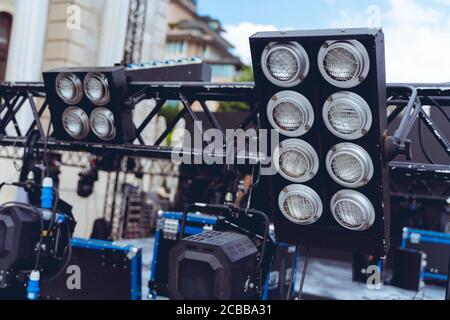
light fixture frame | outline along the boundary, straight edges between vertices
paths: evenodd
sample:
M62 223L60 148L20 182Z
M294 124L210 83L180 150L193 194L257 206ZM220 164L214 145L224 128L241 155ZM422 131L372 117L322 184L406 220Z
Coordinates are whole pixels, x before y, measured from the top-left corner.
M288 186L281 191L278 198L278 205L281 212L286 219L293 223L297 225L311 225L315 223L322 217L323 211L323 204L321 199L317 192L311 188L304 185L294 184ZM284 209L284 203L289 197L294 195L301 196L307 198L315 204L315 215L309 219L305 221L300 221L290 216Z
M340 190L331 198L330 205L330 209L333 216L338 223L343 227L349 230L356 231L365 231L370 229L374 225L376 215L374 206L367 197L360 193L354 190ZM366 223L359 226L354 227L350 226L341 220L336 213L336 209L337 205L343 201L347 201L351 202L355 205L359 206L365 213Z
M274 152L273 157L276 169L279 174L285 179L294 183L304 183L309 181L313 179L317 174L319 169L320 163L318 155L316 151L310 144L305 141L297 139L290 139L281 142ZM307 173L303 176L299 178L294 178L285 173L282 169L280 162L283 151L288 151L293 150L303 153L301 154L305 157L309 164L309 169Z
M111 98L110 90L108 80L105 74L100 72L89 72L85 77L83 82L84 92L87 98L94 104L101 107L106 105L110 102ZM100 100L93 98L88 89L88 82L94 78L98 80L104 91L104 95Z
M260 111L261 129L273 129L267 115L267 104L271 98L283 89L269 81L263 71L261 57L268 44L294 42L299 43L307 52L310 59L311 67L305 80L292 89L306 97L312 104L315 115L315 121L311 130L299 138L310 144L318 154L321 168L313 179L302 184L315 190L320 196L324 205L324 211L321 219L314 224L306 226L298 225L287 220L278 208L278 197L281 191L293 183L277 173L263 177L252 199L252 206L263 211L273 212L272 218L274 222L277 240L286 243L324 249L374 255L381 257L386 254L390 244L389 238L390 216L389 171L384 158L384 134L387 127L386 100L385 43L383 30L374 28L305 30L258 32L250 38L250 43L255 82L255 92ZM323 50L324 43L343 42L350 42L357 41L367 50L370 63L367 76L362 82L357 81L355 88L340 88L327 81L319 70L318 63L319 51ZM364 136L355 140L347 140L334 135L326 126L323 120L323 107L327 99L338 91L350 91L360 96L368 103L372 114L372 126ZM369 154L374 167L373 176L369 183L359 188L344 187L331 178L326 169L326 157L329 150L340 143L353 143L362 147ZM374 206L376 214L374 225L366 231L355 232L341 227L332 216L329 205L332 196L343 189L353 189L367 196ZM292 138L280 134L274 146L285 140ZM268 155L272 157L273 151L269 150Z
M327 170L331 178L338 184L344 187L353 188L353 189L362 187L366 185L370 182L373 177L374 173L374 168L373 161L368 153L360 146L356 144L350 143L341 143L334 146L328 153L325 161ZM363 169L363 173L360 178L356 182L352 183L346 182L342 180L333 172L332 165L333 159L340 154L350 155L357 158L358 161Z
M333 133L337 137L346 140L350 141L357 140L363 137L368 133L371 128L373 119L371 110L369 105L362 97L355 93L347 91L341 91L335 93L328 98L325 102L322 110L322 114L323 120L325 124L329 131ZM330 110L334 104L344 100L352 105L352 106L363 120L361 125L355 133L349 134L345 134L340 132L334 128L330 121L328 116Z
M298 85L306 79L309 73L310 65L309 57L305 49L299 43L295 42L287 42L283 43L273 42L267 45L264 50L261 56L261 63L263 72L267 79L273 84L282 88L290 88L294 87ZM295 75L291 80L287 81L283 81L275 78L270 72L267 66L267 60L271 54L275 51L280 49L284 49L289 51L294 57L296 61L298 66L298 70Z
M315 120L315 116L313 107L310 101L306 97L299 93L294 91L282 91L277 93L271 98L267 104L267 117L272 127L285 136L293 138L302 136L311 130L314 124ZM292 131L285 130L279 127L274 118L273 113L277 106L282 103L290 103L294 105L299 109L302 114L304 118L304 123L301 127L296 130Z
M348 89L353 88L359 85L364 82L368 75L370 71L370 65L371 63L368 52L362 43L357 40L337 40L335 41L328 41L324 42L324 43L319 51L318 58L318 64L319 70L323 77L331 84L339 88L344 89ZM328 74L325 68L324 63L325 58L330 51L337 48L343 48L352 52L356 58L358 63L358 73L352 79L345 81L340 81L333 78Z
M57 75L55 83L55 91L58 97L65 103L72 106L76 105L80 103L83 97L84 90L83 89L83 85L80 79L75 73L69 72L62 72ZM69 79L72 83L74 87L75 95L72 99L68 99L61 94L58 89L58 84L64 79L62 78L66 78Z
M100 139L104 141L111 141L115 139L117 134L116 123L113 112L107 108L99 107L93 110L90 116L90 124L92 132ZM97 116L101 116L105 117L107 121L111 128L111 129L107 136L103 136L98 133L94 125L95 117Z
M83 109L79 107L75 106L72 106L65 109L62 115L62 126L63 126L66 133L76 140L82 140L86 138L89 134L90 132L90 124L89 117ZM69 114L69 113L76 116L80 121L83 129L80 134L76 136L72 135L66 127L65 123L65 119Z

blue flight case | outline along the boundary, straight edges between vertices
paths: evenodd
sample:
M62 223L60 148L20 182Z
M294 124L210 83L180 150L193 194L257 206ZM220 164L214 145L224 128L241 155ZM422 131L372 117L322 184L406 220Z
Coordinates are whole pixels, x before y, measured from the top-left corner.
M402 248L407 249L412 249L424 252L427 256L427 265L422 275L423 280L428 281L448 281L448 267L450 255L450 234L438 232L406 228L403 231L403 235Z
M169 256L170 250L176 245L181 229L182 212L159 212L158 217L157 230L154 238L153 257L149 285L149 299L156 299L159 297L168 297L168 284ZM297 254L294 247L284 244L278 244L273 265L267 277L263 298L265 300L281 300L285 298L290 284L290 278L292 273L296 274L297 262ZM186 219L185 232L185 236L197 235L206 231L214 230L218 219L214 216L197 213L189 213ZM294 264L294 270L291 269ZM295 281L293 286L295 289Z
M50 300L141 300L142 272L142 250L130 245L123 245L107 241L74 238L72 241L72 255L68 266L70 271L70 266L76 266L80 272L80 289L68 288L67 284L70 280L72 274L64 272L56 279L49 283L41 285L41 299Z

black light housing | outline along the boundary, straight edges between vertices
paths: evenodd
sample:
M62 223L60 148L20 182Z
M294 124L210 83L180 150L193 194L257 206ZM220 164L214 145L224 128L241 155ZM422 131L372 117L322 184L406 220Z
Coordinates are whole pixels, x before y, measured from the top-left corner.
M259 194L270 200L254 198L254 207L273 212L277 241L320 248L384 256L389 248L389 206L388 171L383 156L383 135L386 128L386 94L384 40L383 32L378 29L340 29L332 30L266 32L258 33L250 39L258 102L261 109L262 129L277 129L268 110L273 108L273 98L288 90L302 96L298 103L302 105L311 105L315 114L308 117L315 120L306 129L295 134L278 129L282 146L296 140L301 144L306 143L314 149L318 156L318 163L312 158L290 153L292 164L285 165L296 173L303 171L297 168L306 164L319 169L307 179L287 179L286 172L264 177L261 182ZM270 48L287 47L284 55L291 53L307 55L303 57L278 59L279 66L266 66L274 61L263 60ZM302 74L299 80L281 84L266 76L268 68L283 75ZM287 113L280 118L289 125L300 123L302 119L289 119ZM303 112L295 113L293 107L285 107L292 117ZM292 47L300 47L305 50L287 50ZM310 113L308 106L303 114ZM309 60L309 65L301 62Z
M132 118L132 110L124 103L129 96L126 69L120 66L116 67L66 68L54 69L43 73L43 74L55 137L60 140L114 143L132 143L136 137L136 130ZM95 129L91 126L100 126Z
M10 271L32 270L34 266L36 244L38 243L40 234L40 218L38 214L25 208L17 207L11 207L3 210L0 214L0 288L6 288L12 283L16 283L18 279L15 279L16 273Z

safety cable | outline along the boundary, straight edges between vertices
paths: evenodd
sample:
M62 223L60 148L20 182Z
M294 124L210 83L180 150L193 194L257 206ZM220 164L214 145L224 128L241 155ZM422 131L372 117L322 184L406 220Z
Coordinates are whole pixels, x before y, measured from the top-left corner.
M305 260L303 269L302 274L300 286L298 294L298 300L302 300L303 290L304 285L306 277L308 267L310 256L310 248L308 247L306 247L305 252Z

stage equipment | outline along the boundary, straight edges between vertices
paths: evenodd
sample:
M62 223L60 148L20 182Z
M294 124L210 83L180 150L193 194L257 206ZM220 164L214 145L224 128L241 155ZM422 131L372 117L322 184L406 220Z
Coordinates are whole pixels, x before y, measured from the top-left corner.
M178 242L180 230L180 223L182 219L182 212L161 212L158 213L158 226L154 239L152 267L149 284L150 299L157 299L158 296L169 297L168 287L169 269L169 255L171 250ZM185 230L186 235L197 235L207 231L212 231L217 222L217 217L198 213L198 214L192 213L188 215Z
M384 35L380 29L341 29L334 30L271 32L256 33L250 40L256 84L256 92L262 119L261 128L278 130L281 142L271 155L278 172L275 176L266 178L271 191L259 191L271 197L269 207L275 209L273 217L278 241L321 248L375 254L383 257L389 247L389 203L388 168L384 160L383 137L386 126L385 102L386 98L384 48Z
M121 239L139 239L150 238L155 233L157 221L157 213L161 208L157 193L149 193L141 191L141 188L130 184L126 184L122 186L122 195L123 199L122 208L122 215L123 223L121 227Z
M183 213L179 212L160 212L158 220L158 228L156 232L154 242L152 267L149 284L150 299L156 299L159 297L168 297L169 265L169 256L170 252L177 244L180 238L181 224ZM295 248L285 244L277 244L269 274L267 275L263 294L261 298L265 300L284 300L287 298L292 274L296 272L296 255ZM185 233L186 236L197 235L220 228L216 223L223 218L199 213L189 213L186 218ZM295 278L293 282L293 287L295 287ZM290 293L294 293L293 289Z
M449 274L447 273L448 265L448 259L450 256L450 234L430 231L405 228L403 234L402 249L409 249L424 252L427 257L427 263L422 275L424 280L433 281L440 281L444 282L448 280Z
M39 135L33 145L33 150L47 149L61 152L65 151L91 153L95 155L104 155L106 148L112 155L122 156L171 159L174 154L193 158L201 154L197 150L189 149L181 151L161 146L179 120L185 117L190 121L199 120L192 109L193 102L199 102L214 128L220 129L217 119L208 111L205 101L240 101L250 103L251 110L242 122L241 128L257 127L258 112L255 85L251 83L226 83L180 82L137 82L133 81L127 84L130 95L124 104L131 109L142 101L152 99L156 100L156 107L148 111L148 116L141 122L134 124L137 129L133 143L93 142L62 139L54 134L47 135L41 118L48 108L45 86L41 83L4 83L0 85L0 108L2 112L0 116L0 143L4 149L0 156L13 159L17 157L15 150L19 150L27 145L27 139L32 131L36 130ZM436 155L434 147L426 151L425 162L419 157L413 161L404 161L402 156L389 163L390 174L392 178L424 179L443 182L450 181L450 169L447 161L450 148L448 142L448 116L440 117L441 111L450 105L450 84L394 84L387 87L389 111L388 122L394 132L386 132L385 142L389 135L393 136L397 125L396 119L407 119L406 130L414 120L427 128L426 146L434 140L440 145L446 158L441 159L440 155ZM342 94L347 100L350 110L351 127L344 128L331 111L328 128L324 120L323 109L325 102L318 103L310 101L314 114L314 122L312 128L307 128L311 117L306 103L302 114L298 107L284 104L275 109L280 131L284 126L286 132L294 131L299 127L306 132L300 140L307 140L317 132L317 124L324 133L331 136L326 141L337 140L341 143L351 143L355 144L369 137L378 123L372 113L372 124L368 134L357 140L350 140L356 136L347 135L349 140L340 139L337 134L354 130L355 126L364 129L370 123L366 107L358 103L359 99L349 94ZM283 74L279 68L270 68L270 72L282 81L287 81L300 78L300 89L315 81L306 81L312 76L325 83L325 88L330 89L329 96L341 91L352 92L367 100L356 91L367 86L373 68L369 69L368 78L354 88L345 88L335 87L328 81L334 77L336 81L351 83L348 75L364 75L366 63L355 69L345 64L338 67L346 70L347 75L341 76L333 71L332 64L324 66L325 73L330 72L329 79L323 76L316 61L317 56L310 57L311 47L304 48L309 58L308 64L304 58L295 58L301 51L295 46L281 51L283 56L291 56L286 61L302 68L301 72ZM179 100L183 107L163 133L154 141L145 141L142 133L159 112L167 100ZM324 162L328 150L316 148L316 144L306 141L314 148L319 158L319 169L314 179L303 184L312 184L323 176L330 180L330 184L322 184L319 189L329 185L341 188L329 175ZM261 193L263 203L273 191L273 187L264 179L260 179L259 189L253 187L253 200ZM30 108L34 120L28 128L18 120L17 113L24 108ZM321 198L324 210L321 217L315 224L328 217L335 228L344 229L328 212L329 204ZM431 106L431 116L425 107L421 108L417 119L412 117L415 99L412 88L416 89L418 101L424 106ZM355 45L353 49L347 50L359 63L364 60L365 53ZM61 92L70 98L74 95L66 88L66 84L80 85L70 77L64 79ZM277 210L278 204L277 193L264 208L269 208L271 212ZM286 114L302 115L307 122L290 121ZM416 191L409 190L396 190L396 199ZM412 141L412 150L420 145L418 136L406 137ZM267 101L261 107L266 129L271 127L265 116ZM287 159L301 159L298 152L289 152ZM370 108L382 112L383 108L366 101ZM80 162L67 160L63 157L63 162L80 167ZM344 39L349 32L338 30L339 37ZM412 102L411 113L401 112ZM377 176L377 159L374 164L374 175L372 182ZM365 47L371 61L372 48ZM295 88L285 88L281 91L300 91ZM271 56L271 64L278 59L276 54ZM328 193L326 197L330 202L333 195ZM330 54L330 61L335 61L335 56ZM287 172L295 177L299 172ZM310 100L305 92L298 92ZM324 241L323 246L327 246L331 241ZM390 153L385 147L386 159ZM238 155L241 161L249 159ZM345 46L339 50L345 51L349 47ZM373 203L374 209L378 208L378 203ZM358 233L368 233L372 228ZM364 43L362 37L355 40ZM273 85L268 79L265 85ZM262 74L259 80L266 81ZM288 36L293 33L288 32L282 36ZM322 197L320 190L314 191ZM308 73L304 72L309 63ZM380 77L380 87L384 84ZM329 110L342 110L337 107ZM322 41L327 41L327 34ZM371 148L364 148L370 153ZM317 44L317 55L320 49ZM362 121L353 122L357 118ZM195 126L196 131L202 129ZM377 226L377 218L373 224ZM356 158L360 159L360 153ZM86 166L86 160L82 166ZM302 81L303 76L307 77ZM323 34L327 32L317 32Z
M392 285L404 289L418 292L424 289L425 285L424 281L424 275L427 264L427 254L421 251L417 250L402 248L400 248L395 251L394 256L395 261L394 272L392 281Z
M237 208L230 205L210 205L197 203L186 207L181 216L181 221L173 220L172 234L179 238L174 248L170 251L169 262L168 287L169 297L176 299L254 299L263 297L267 278L275 249L275 245L269 234L270 221L265 213L250 209L246 210ZM188 220L196 216L188 213L197 211L217 215L217 222L212 226L214 230L201 233L194 233ZM195 290L192 281L204 287L204 290ZM188 231L195 234L185 238ZM204 270L200 273L194 273L198 270ZM210 248L208 252L202 249ZM190 268L194 264L197 268Z
M193 57L191 58L182 58L175 60L155 61L145 62L147 63L133 64L129 65L127 71L127 75L131 82L169 82L173 81L180 82L210 82L212 77L212 72L211 67L207 64L203 63L202 59L197 57Z
M24 284L28 282L27 291L27 299L34 300L38 298L40 289L40 280L48 281L61 273L66 266L71 254L70 240L75 226L75 222L71 213L71 207L61 200L55 199L53 195L54 191L51 179L45 177L41 194L41 208L27 204L14 202L5 204L0 207L0 290L13 290L20 287L24 289Z
M48 71L43 74L46 89L47 99L51 111L54 134L58 139L95 142L130 143L136 138L136 128L133 123L132 114L135 104L127 101L134 92L130 91L129 82L172 81L185 81L190 82L211 81L211 68L196 57L163 62L161 63L153 62L130 66L129 70L122 66L108 67L76 68L61 68Z
M98 182L98 168L95 160L91 160L93 161L90 161L90 167L87 169L79 173L79 178L80 176L77 186L77 193L80 197L85 198L87 198L93 193L94 189L94 185L97 180Z
M352 278L353 282L355 282L367 284L367 282L372 273L367 272L371 266L377 266L381 273L383 280L384 274L385 260L379 258L375 256L369 255L354 254L352 258Z
M257 285L255 281L258 248L247 236L233 232L209 231L198 235L191 236L180 240L170 253L169 264L169 297L176 300L254 300L258 298Z
M72 240L72 254L69 265L79 267L79 269L70 269L73 273L63 273L53 281L51 283L43 284L41 290L41 299L46 300L141 300L142 250L129 245L114 243L107 241L92 240L76 238ZM81 272L80 283L71 282L71 278L77 271ZM67 283L80 286L81 290L72 289L68 288Z
M55 137L62 140L115 142L116 143L126 143L135 140L135 129L132 119L132 109L125 105L125 101L129 96L126 69L122 67L100 67L96 68L66 68L54 69L43 73L48 103L49 103Z

